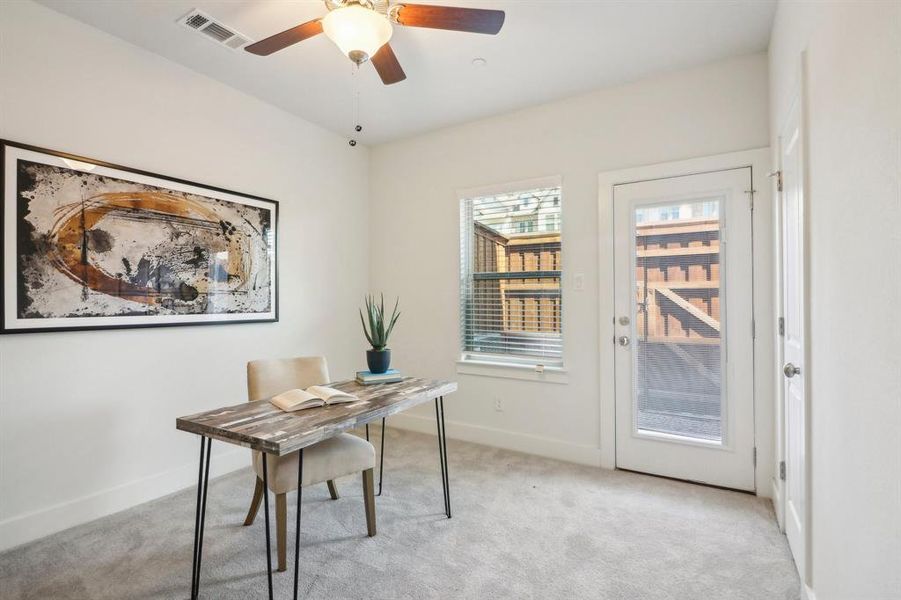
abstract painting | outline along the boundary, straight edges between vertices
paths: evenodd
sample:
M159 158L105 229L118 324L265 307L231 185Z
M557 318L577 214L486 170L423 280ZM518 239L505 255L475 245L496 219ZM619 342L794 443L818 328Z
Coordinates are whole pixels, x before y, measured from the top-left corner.
M277 202L11 142L3 142L3 329L4 333L98 328L277 320L276 241Z

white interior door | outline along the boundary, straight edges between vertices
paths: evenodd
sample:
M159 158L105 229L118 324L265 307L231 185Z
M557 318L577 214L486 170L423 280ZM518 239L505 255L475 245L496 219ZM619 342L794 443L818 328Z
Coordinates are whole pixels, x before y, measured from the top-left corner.
M621 468L745 490L755 490L754 463L752 259L751 168L747 167L616 185L614 191L615 330L616 466Z
M807 415L805 389L805 336L803 303L804 293L804 228L804 197L802 161L802 141L799 108L797 100L790 113L781 137L782 189L782 276L784 332L783 339L783 384L785 475L785 530L799 573L804 581L806 551L805 530L807 504L806 489L806 423Z

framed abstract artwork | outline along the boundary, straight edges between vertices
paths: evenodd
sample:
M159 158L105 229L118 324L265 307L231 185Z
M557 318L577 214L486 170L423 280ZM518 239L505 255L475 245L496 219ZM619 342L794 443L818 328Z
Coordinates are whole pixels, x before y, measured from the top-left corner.
M277 250L278 203L267 199L9 141L1 141L3 198L2 223L2 333L8 333L228 323L278 321Z

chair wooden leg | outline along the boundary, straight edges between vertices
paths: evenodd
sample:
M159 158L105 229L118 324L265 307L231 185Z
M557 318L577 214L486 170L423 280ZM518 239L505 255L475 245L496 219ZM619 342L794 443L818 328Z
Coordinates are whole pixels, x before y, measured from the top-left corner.
M282 572L286 570L286 534L287 512L287 501L286 494L276 494L276 528L278 564L278 571Z
M364 497L365 512L367 524L368 536L372 537L376 535L376 520L374 488L374 470L371 468L362 472L363 491Z
M339 496L336 484L334 480L327 480L327 484L331 499L336 500L340 497Z
M259 510L263 495L263 481L257 476L253 496L250 507L244 522L244 526L248 526L252 525Z

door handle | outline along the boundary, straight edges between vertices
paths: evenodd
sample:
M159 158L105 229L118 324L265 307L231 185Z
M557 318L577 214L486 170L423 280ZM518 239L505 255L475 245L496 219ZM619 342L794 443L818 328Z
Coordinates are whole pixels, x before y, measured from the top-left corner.
M792 378L793 376L801 374L801 369L789 362L784 365L783 370L784 375L788 378Z
M628 347L629 346L631 341L629 337L624 335L618 338L618 342L620 346L624 347Z

